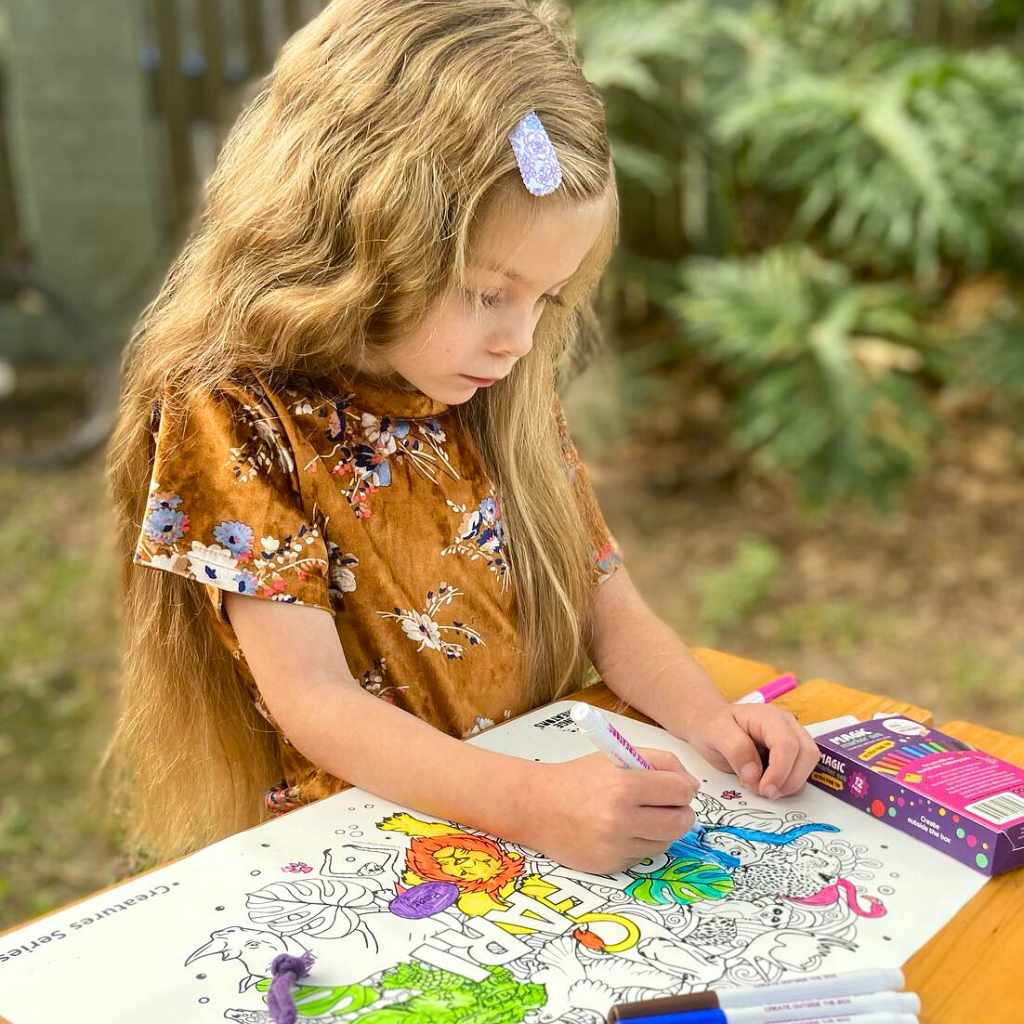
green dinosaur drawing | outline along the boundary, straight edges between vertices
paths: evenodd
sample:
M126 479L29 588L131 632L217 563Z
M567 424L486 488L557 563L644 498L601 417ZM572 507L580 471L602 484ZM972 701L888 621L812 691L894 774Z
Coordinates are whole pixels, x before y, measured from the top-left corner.
M316 1017L329 1014L333 1016L346 1015L365 1008L378 1001L381 995L377 989L359 984L353 984L345 986L320 986L300 984L291 991L299 1018ZM269 989L272 979L265 978L256 983L255 989L265 994Z
M432 1024L522 1024L527 1013L545 1004L547 996L543 985L518 982L506 967L486 967L490 976L482 982L475 982L452 972L412 962L404 962L384 972L379 983L383 990L411 990L417 993L404 1001L377 1009L372 1008L355 1018L353 1024L412 1024L417 1021Z

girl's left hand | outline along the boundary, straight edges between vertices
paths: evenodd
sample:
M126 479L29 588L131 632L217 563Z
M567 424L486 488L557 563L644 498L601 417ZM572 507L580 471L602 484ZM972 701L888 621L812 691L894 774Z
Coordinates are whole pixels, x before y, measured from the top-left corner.
M722 771L735 773L748 788L769 799L796 794L801 790L819 758L818 746L790 711L770 704L727 704L692 719L685 737L711 765ZM768 751L767 767L763 766L758 746Z

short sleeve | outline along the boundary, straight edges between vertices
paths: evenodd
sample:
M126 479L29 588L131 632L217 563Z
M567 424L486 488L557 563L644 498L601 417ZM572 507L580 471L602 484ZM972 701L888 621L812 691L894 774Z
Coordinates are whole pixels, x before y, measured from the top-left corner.
M136 565L173 572L204 584L223 622L222 597L227 592L288 603L300 603L330 610L327 550L320 527L303 507L294 455L274 405L262 390L234 388L184 404L165 403L154 412L155 446L151 481L146 509L133 558Z
M622 551L608 527L593 489L589 473L570 435L560 400L556 397L554 409L562 450L563 462L573 488L581 514L590 539L593 562L593 582L599 584L610 578L623 563Z

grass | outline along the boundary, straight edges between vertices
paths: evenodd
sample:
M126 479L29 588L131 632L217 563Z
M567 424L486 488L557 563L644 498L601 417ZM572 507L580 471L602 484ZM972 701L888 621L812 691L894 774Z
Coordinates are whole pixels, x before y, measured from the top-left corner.
M105 523L99 467L94 465L75 472L49 476L0 475L0 548L5 552L0 587L0 743L0 926L13 924L114 880L124 869L114 837L104 822L102 799L91 782L109 724L116 667L112 560L102 541Z
M776 628L777 641L784 646L796 650L817 647L827 647L851 654L864 640L868 625L865 619L865 612L851 601L837 600L825 600L818 602L796 602L785 607L779 613Z
M704 629L707 643L716 643L721 631L741 624L769 598L778 580L782 561L780 553L775 546L757 537L746 537L741 540L731 561L721 569L707 572L699 576L696 582L700 600L698 618Z

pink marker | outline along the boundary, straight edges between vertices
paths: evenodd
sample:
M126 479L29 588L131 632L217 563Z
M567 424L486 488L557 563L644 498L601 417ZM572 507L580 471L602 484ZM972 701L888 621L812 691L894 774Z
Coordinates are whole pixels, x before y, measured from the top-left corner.
M792 674L786 674L767 683L738 699L735 703L739 704L760 703L767 703L792 690L798 685L798 681Z
M569 716L581 733L587 737L595 747L620 766L628 768L650 770L653 766L641 756L629 742L601 713L596 707L580 702L575 702Z

